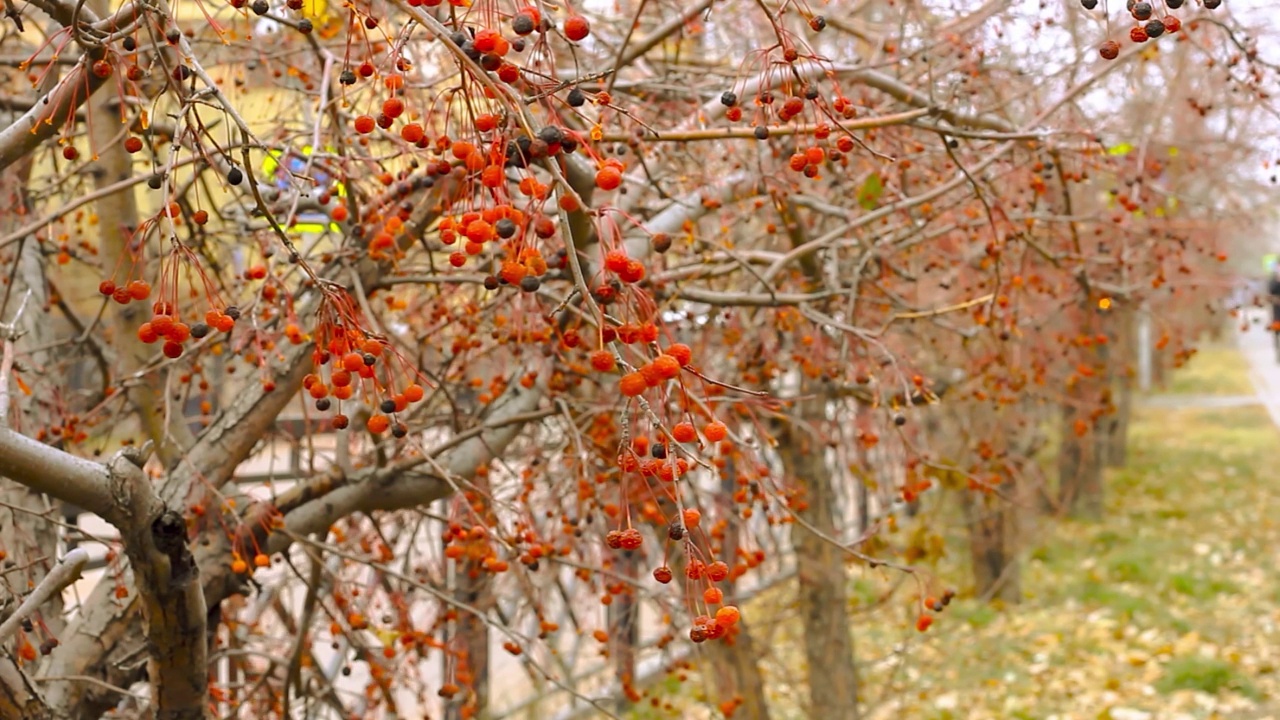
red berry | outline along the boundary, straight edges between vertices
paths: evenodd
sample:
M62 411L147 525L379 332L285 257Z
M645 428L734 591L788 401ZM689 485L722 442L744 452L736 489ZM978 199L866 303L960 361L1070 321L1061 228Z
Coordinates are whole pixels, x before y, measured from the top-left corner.
M126 289L132 299L140 301L145 299L150 295L151 289L150 284L145 281L139 280L129 281Z
M596 177L596 184L598 188L608 191L616 189L620 186L622 178L621 173L615 167L606 167L597 172Z
M626 550L634 550L640 547L643 541L643 537L640 531L634 528L629 528L621 533L621 547Z
M685 422L681 422L672 427L672 436L677 442L684 443L694 442L697 438L696 431L691 423Z
M630 259L623 250L611 250L606 254L604 264L606 269L615 273L621 273L625 270Z
M727 427L719 421L715 421L705 426L703 432L706 438L711 442L719 442L727 437Z
M644 265L637 260L629 260L625 267L618 274L621 280L629 284L633 284L638 282L644 278L645 274L645 270Z
M374 118L368 115L363 115L356 118L354 122L354 127L357 132L361 134L367 134L373 131L376 125Z
M619 390L623 396L630 397L634 397L642 394L648 386L643 374L639 372L632 372L623 376L619 383Z
M679 375L681 366L677 359L669 355L662 354L652 362L654 372L662 379L667 380L675 378Z
M572 41L576 42L580 41L588 36L590 31L590 27L588 22L583 16L573 16L566 21L564 27L564 31L567 38Z
M590 354L590 363L595 370L599 372L609 372L615 369L616 365L616 359L614 355L607 350L598 350Z
M682 343L676 343L667 348L665 352L668 355L676 359L681 367L687 366L691 360L692 353L690 347Z
M401 137L407 142L416 144L424 138L425 134L423 127L417 123L411 123L404 126L401 131Z

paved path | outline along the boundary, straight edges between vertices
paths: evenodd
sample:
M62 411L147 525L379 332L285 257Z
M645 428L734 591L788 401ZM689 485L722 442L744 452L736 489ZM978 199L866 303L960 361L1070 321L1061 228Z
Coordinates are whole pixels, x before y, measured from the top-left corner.
M1148 396L1137 400L1140 405L1146 407L1178 409L1183 408L1206 408L1210 409L1238 407L1262 404L1262 399L1258 394L1237 396L1207 395L1183 395L1165 394Z
M1266 408L1274 423L1280 428L1280 363L1277 359L1272 337L1263 324L1270 310L1248 310L1249 330L1237 333L1237 341L1242 353L1249 362L1253 384L1256 389L1258 399Z

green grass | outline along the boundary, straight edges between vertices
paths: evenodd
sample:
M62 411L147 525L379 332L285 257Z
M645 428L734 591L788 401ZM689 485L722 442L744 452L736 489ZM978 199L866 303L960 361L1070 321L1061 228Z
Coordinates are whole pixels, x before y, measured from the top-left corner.
M961 598L918 643L909 664L916 676L896 686L913 699L899 710L926 718L939 701L958 717L1106 717L1112 707L1136 708L1152 713L1187 712L1189 717L1210 717L1196 701L1197 693L1213 695L1223 718L1251 711L1280 694L1274 670L1280 657L1280 571L1274 559L1280 544L1280 485L1271 482L1274 450L1280 437L1262 408L1250 406L1218 409L1141 409L1133 417L1129 466L1109 473L1106 489L1107 513L1102 523L1040 521L1041 532L1027 548L1023 576L1025 603L1001 610ZM1190 394L1233 394L1250 392L1246 363L1232 351L1209 349L1174 379L1178 391ZM964 553L956 552L937 569L944 576L965 578ZM874 626L859 632L863 647L892 637ZM959 523L944 530L950 547L964 547ZM892 676L872 672L867 684L894 683Z
M1212 694L1217 694L1230 689L1251 698L1258 698L1258 692L1250 682L1242 676L1237 668L1229 662L1198 657L1186 657L1173 660L1166 665L1165 672L1155 686L1161 692L1166 694L1181 690L1192 690Z
M1232 344L1208 344L1201 347L1185 366L1175 371L1164 391L1170 394L1233 396L1252 395L1255 391L1252 384L1248 362Z
M1128 466L1107 474L1105 520L1092 523L1037 518L1025 548L1022 603L1002 608L970 597L965 535L953 498L939 493L921 516L929 532L945 538L946 552L931 569L939 581L962 591L925 635L914 631L913 581L887 569L851 571L850 600L867 718L1107 718L1121 708L1143 710L1153 717L1230 718L1280 717L1280 545L1280 488L1272 469L1280 435L1261 406L1214 408L1137 408L1132 419ZM804 717L804 668L792 588L783 588L746 607L755 629L774 718ZM1208 347L1171 380L1175 391L1191 395L1252 394L1246 362L1230 348ZM885 545L900 548L918 529L906 521L897 532L885 533ZM687 698L710 687L699 680L681 693ZM896 585L898 593L886 603L882 595Z

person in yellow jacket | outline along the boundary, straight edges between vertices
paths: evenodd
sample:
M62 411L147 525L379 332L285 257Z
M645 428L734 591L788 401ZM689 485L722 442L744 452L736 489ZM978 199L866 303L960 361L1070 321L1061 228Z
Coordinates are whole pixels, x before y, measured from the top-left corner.
M270 151L264 161L262 167L265 177L271 178L278 189L287 190L293 186L293 175L307 172L307 159L315 150L308 144L300 153L291 149L283 150L278 149ZM340 232L338 224L331 221L325 213L300 213L295 224L289 230L301 234L313 233L318 234L328 231ZM320 186L328 185L332 179L318 162L310 167L309 176ZM346 197L346 188L342 182L333 182L333 194L339 197Z

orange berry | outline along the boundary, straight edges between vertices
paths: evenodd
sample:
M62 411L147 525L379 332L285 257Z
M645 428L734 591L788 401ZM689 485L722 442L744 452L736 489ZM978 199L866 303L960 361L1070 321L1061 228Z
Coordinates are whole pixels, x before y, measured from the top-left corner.
M740 610L735 606L729 605L719 608L716 613L715 620L716 624L726 628L735 625L740 619Z
M590 354L590 364L597 372L609 372L615 369L616 365L616 359L614 355L607 350L598 350Z
M727 427L719 421L715 421L705 426L703 432L708 441L713 442L719 442L723 440L727 437Z
M695 441L697 437L696 431L691 423L687 422L681 422L672 427L672 436L677 442L684 443L689 443Z
M380 434L386 431L390 425L390 420L386 415L372 415L367 422L366 426L371 433Z
M603 190L609 191L618 188L621 184L622 176L618 169L611 167L606 167L597 172L595 180L597 187Z
M700 526L701 514L699 510L695 508L688 508L683 511L682 517L685 527L689 530L695 529Z
M254 565L259 568L264 568L270 566L270 558L265 554L259 553L254 556Z
M709 587L704 592L704 601L709 605L716 605L723 601L723 593L719 588L713 587Z
M926 632L933 622L933 618L930 615L922 614L917 618L916 625L916 629L920 632Z
M644 375L639 372L633 372L627 374L622 377L619 383L619 390L623 396L630 397L634 397L642 394L648 386Z
M676 359L681 367L688 365L692 357L692 352L689 346L682 343L678 343L672 345L666 349L665 353L670 356Z
M401 136L407 143L417 143L423 139L425 135L423 127L417 123L410 123L401 128Z
M672 379L678 376L680 372L681 365L677 359L669 355L664 354L659 356L653 362L655 372L663 379Z

